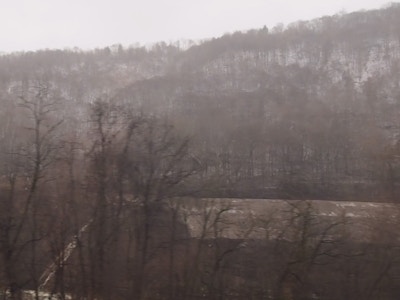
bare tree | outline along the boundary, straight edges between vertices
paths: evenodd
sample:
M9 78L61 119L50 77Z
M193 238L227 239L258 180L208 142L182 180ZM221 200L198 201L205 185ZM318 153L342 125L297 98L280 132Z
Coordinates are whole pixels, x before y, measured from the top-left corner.
M8 216L2 229L2 253L7 276L8 288L13 298L21 298L20 291L25 284L16 278L20 277L16 275L22 256L29 246L29 255L30 259L28 271L29 276L27 280L36 292L36 298L38 298L38 287L39 289L37 262L37 244L45 235L41 228L41 221L42 200L43 196L40 192L41 185L45 184L48 179L48 170L55 161L58 147L56 133L62 121L55 116L59 99L53 94L48 85L39 83L24 90L19 99L19 105L28 119L24 126L26 140L18 146L11 144L7 152L10 163L16 159L20 162L18 168L9 173L9 193L7 197L7 206ZM15 197L16 185L19 189L23 186L24 192Z

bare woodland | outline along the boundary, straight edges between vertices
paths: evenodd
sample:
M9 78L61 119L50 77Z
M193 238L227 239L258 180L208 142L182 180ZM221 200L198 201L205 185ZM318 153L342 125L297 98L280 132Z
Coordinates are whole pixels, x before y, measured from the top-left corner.
M0 55L0 299L144 299L400 299L399 217L400 173L399 123L400 103L400 5L393 4L383 9L331 16L292 24L229 34L183 48L178 44L159 43L149 48L117 45L92 51L70 50L48 50Z

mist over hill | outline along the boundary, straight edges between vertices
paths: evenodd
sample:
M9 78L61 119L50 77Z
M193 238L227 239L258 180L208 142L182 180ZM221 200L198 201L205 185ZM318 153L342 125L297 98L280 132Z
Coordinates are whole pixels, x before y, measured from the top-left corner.
M77 49L11 53L0 56L0 297L21 300L28 294L38 296L51 292L63 299L246 299L398 299L400 267L398 257L398 201L400 194L400 4L392 4L382 9L327 16L316 19L234 33L191 44L161 42L150 47L126 47L119 45L87 51Z
M151 47L124 48L120 45L90 51L68 50L48 50L4 55L0 57L0 82L2 107L15 106L15 100L23 88L38 82L45 83L61 97L64 108L62 113L67 120L73 119L74 130L83 130L88 104L101 97L115 103L122 103L136 110L169 119L182 133L189 135L196 146L193 150L202 163L204 176L217 183L215 190L204 192L210 195L225 196L269 197L273 187L275 196L357 199L368 197L376 199L394 199L398 192L397 148L399 111L400 7L396 3L383 9L330 16L308 21L298 21L285 27L278 25L271 29L265 28L229 34L182 49L178 43L168 45L162 42ZM9 124L9 114L3 108L2 124Z

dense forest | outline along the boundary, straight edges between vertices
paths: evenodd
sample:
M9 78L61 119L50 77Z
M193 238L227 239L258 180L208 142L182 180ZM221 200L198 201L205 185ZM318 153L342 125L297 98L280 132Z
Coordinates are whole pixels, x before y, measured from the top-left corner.
M371 222L373 238L353 241L346 235L351 222L345 216L322 221L307 199L396 203L400 192L400 4L392 4L382 9L327 16L318 19L230 34L182 47L179 42L168 44L162 42L149 47L115 45L90 51L75 49L0 54L0 294L3 299L23 299L29 289L32 299L39 299L43 290L63 299L398 299L400 274L398 237L394 238L397 218L377 213ZM196 238L190 235L187 203L204 198L288 199L290 210L281 233L261 240L248 237L255 226L268 228L271 216L249 217L241 236L235 239L223 237L221 230L232 222L223 217L233 209L230 204L210 201L192 211L202 218L204 226Z

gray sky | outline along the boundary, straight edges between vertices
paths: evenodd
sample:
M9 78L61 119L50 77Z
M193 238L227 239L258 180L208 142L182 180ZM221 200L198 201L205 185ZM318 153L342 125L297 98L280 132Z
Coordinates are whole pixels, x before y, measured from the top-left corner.
M380 8L391 0L203 0L47 0L0 0L0 52L21 51L51 48L79 47L83 49L100 47L120 43L124 45L130 45L137 42L144 44L163 40L167 42L180 39L190 39L194 40L219 36L225 33L254 28L259 28L265 25L271 27L281 22L285 24L298 20L306 20L326 15L330 15L343 11L349 12L362 9Z

